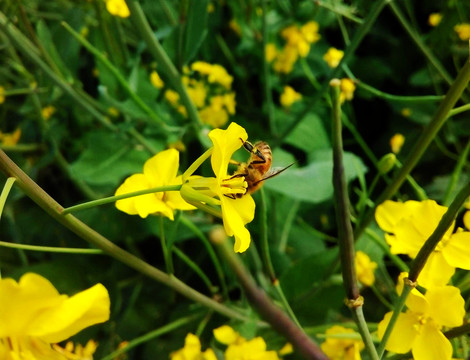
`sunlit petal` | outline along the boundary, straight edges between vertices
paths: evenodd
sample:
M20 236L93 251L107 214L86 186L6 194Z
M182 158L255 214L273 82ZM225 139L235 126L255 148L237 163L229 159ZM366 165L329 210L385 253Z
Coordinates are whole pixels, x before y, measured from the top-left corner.
M433 286L443 286L447 284L453 275L455 271L454 267L449 265L441 251L433 251L430 255L417 280L420 285L426 288L429 288Z
M228 236L235 236L234 252L244 252L250 246L251 238L249 231L245 227L244 219L252 217L248 212L251 211L251 208L245 208L236 202L241 199L233 200L223 196L221 200L222 202L222 211L224 227ZM244 202L253 208L252 212L254 215L254 200L250 197L248 197Z
M213 330L214 337L215 337L217 341L223 344L228 345L234 343L239 339L240 335L234 329L227 325L224 325L220 327Z
M394 328L388 340L386 347L387 350L397 353L406 353L411 350L416 337L418 335L418 331L415 325L418 323L418 317L412 313L408 312L406 313L401 313L398 318ZM381 340L392 315L392 311L385 315L383 320L378 324L378 335Z
M461 295L460 291L457 287L449 286L445 286L443 287L433 287L428 289L425 296L430 305L428 312L429 315L437 324L449 327L454 327L462 325L465 314L465 302Z
M420 203L416 201L408 201L404 203L387 200L378 206L375 213L375 217L377 222L381 229L387 232L392 233L394 232L394 227L402 218L407 217L414 211L416 206Z
M147 189L151 187L146 178L143 174L134 174L127 178L121 186L119 186L115 193L116 196L134 192L137 191ZM135 203L135 199L138 197L133 197L129 198L116 201L116 208L130 215L136 215L140 212L136 209ZM151 194L149 195L141 195L144 196L154 196Z
M458 232L452 235L445 246L442 251L443 255L448 263L452 266L460 268L467 270L470 270L470 232L466 231L461 231L463 232Z
M452 346L450 342L434 324L430 323L426 323L421 328L421 333L416 338L413 344L412 351L414 360L450 360L452 357Z
M179 165L179 152L175 149L169 149L158 153L151 158L146 161L143 168L143 172L150 184L150 187L155 187L164 185L168 185L172 183L176 177Z

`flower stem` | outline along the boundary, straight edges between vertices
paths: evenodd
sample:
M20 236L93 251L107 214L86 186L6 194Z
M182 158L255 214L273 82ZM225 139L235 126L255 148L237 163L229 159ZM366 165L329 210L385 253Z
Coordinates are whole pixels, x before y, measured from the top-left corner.
M347 297L347 303L351 310L355 321L370 357L375 360L379 359L362 312L363 300L359 293L357 282L355 264L354 237L349 209L350 205L348 194L347 183L344 172L341 117L341 104L339 99L340 91L340 83L339 79L333 79L330 83L331 87L332 111L332 137L333 159L333 175L334 197L336 217L338 229L338 235L343 281Z
M97 247L107 254L126 265L147 276L171 288L186 297L228 317L247 321L247 317L239 312L220 303L195 290L174 276L166 274L160 270L154 267L132 254L124 250L94 230L89 227L71 214L63 215L63 208L15 164L4 152L0 150L0 171L4 172L8 177L15 177L17 185L21 188L24 193L29 197L53 218L81 238Z
M467 158L470 151L470 140L469 140L466 145L466 146L458 160L458 161L452 174L448 185L444 196L443 205L447 206L448 205L450 201L450 197L454 190L466 161Z
M442 95L431 95L411 96L395 95L386 93L379 90L359 80L355 80L358 87L369 92L370 93L377 96L377 97L382 98L387 100L405 102L431 102L442 101L445 97Z
M62 214L65 215L74 212L110 203L120 200L137 196L142 195L158 192L173 191L179 191L182 185L169 185L147 189L132 192L115 196L112 196L76 205L63 209Z
M174 269L172 259L171 252L167 244L165 235L164 222L163 216L159 216L159 224L160 230L159 235L162 248L163 255L167 274L174 274Z
M470 81L470 61L467 61L441 103L432 120L424 130L402 167L376 201L376 206L393 196L398 190L412 170L421 158L429 145L431 143L446 120L450 111L458 100ZM373 218L375 209L371 209L360 222L355 232L357 238Z
M213 149L213 147L211 147L202 154L199 158L194 161L186 171L182 174L183 183L194 173L205 160L209 158L212 153Z
M259 288L247 270L242 263L239 257L234 253L232 248L228 241L216 242L216 246L235 274L249 301L263 318L271 324L272 328L282 335L307 359L327 360L327 358L320 349L287 315L274 305L264 291Z
M186 255L183 251L176 247L172 247L172 251L190 268L196 273L207 287L209 291L213 294L217 293L216 292L216 286L213 285L211 281L208 277L196 262L192 261L190 257Z
M159 66L160 72L166 75L170 83L180 96L181 101L186 109L189 117L196 128L200 129L202 125L199 115L182 82L180 74L172 62L154 34L140 5L137 0L125 0L129 8L136 28L146 44L150 52L155 58Z
M8 242L0 241L0 247L4 247L25 250L29 251L48 252L68 254L79 254L94 255L98 255L103 254L103 251L99 249L74 248L41 246L12 243Z
M13 185L16 180L17 179L13 177L9 177L6 181L1 194L0 195L0 219L5 205L5 204L11 189Z

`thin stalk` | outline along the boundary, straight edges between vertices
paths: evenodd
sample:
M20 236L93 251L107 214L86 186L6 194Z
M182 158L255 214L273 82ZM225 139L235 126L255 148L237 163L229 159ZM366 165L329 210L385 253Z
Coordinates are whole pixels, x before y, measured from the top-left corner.
M269 245L268 237L267 220L267 212L265 191L261 187L260 194L259 210L260 214L260 227L261 249L261 254L266 271L268 276L273 284L277 279L271 259Z
M74 212L91 208L124 199L142 195L158 192L173 191L179 191L182 185L169 185L147 189L132 192L115 196L112 196L100 199L87 202L69 207L63 209L62 214L65 215Z
M454 328L445 332L444 333L445 336L450 339L453 338L468 334L469 332L470 334L470 323L467 323L467 324Z
M190 316L176 320L157 329L151 331L141 336L129 341L126 346L115 351L105 356L100 360L111 360L116 359L121 357L119 356L128 352L132 349L141 344L157 338L165 334L177 329L190 323L196 320L200 315L194 315Z
M281 252L285 252L286 249L291 228L296 216L299 209L300 205L301 202L299 200L295 200L288 213L285 219L284 225L281 232L279 244L278 249Z
M146 44L150 52L156 60L161 73L165 74L173 88L177 91L180 96L180 100L185 107L189 117L194 125L198 130L202 127L202 123L196 108L193 103L188 94L185 87L182 82L180 74L155 36L139 3L137 0L125 0L130 10L132 19L138 32Z
M355 80L356 84L359 88L364 90L380 98L393 101L408 102L435 102L444 100L444 95L433 95L411 96L395 95L383 92L359 80Z
M381 0L373 3L373 4L366 17L363 21L361 25L356 31L349 46L345 50L344 55L339 64L332 72L329 79L331 79L339 76L342 70L342 65L347 63L370 29L386 4L390 2L390 0ZM329 88L329 81L326 80L322 88L318 91L309 104L302 112L297 115L290 125L281 135L279 139L285 139L310 112L317 103L327 92Z
M213 294L217 293L216 292L216 286L213 285L211 281L201 268L198 265L198 264L191 260L191 258L178 248L173 246L172 250L183 262L197 274L207 287L209 291Z
M0 241L0 247L4 247L25 250L29 251L48 252L54 253L73 254L94 255L98 255L103 254L103 251L99 249L90 249L58 247L41 246L12 243L3 241Z
M409 278L411 281L416 282L419 275L429 257L447 230L456 218L460 209L466 201L470 195L470 181L458 193L446 212L441 219L437 227L421 248L410 267Z
M229 242L225 240L217 242L215 244L222 256L234 272L249 301L261 316L271 325L273 329L284 336L293 346L301 354L307 359L327 360L327 358L320 349L288 316L272 303L269 297L256 284L254 280L239 258L234 252Z
M272 84L270 70L270 65L266 59L266 48L268 41L268 27L266 18L268 11L266 2L268 0L262 0L261 3L263 12L262 17L262 36L263 58L262 60L264 80L263 84L264 86L265 100L266 108L267 106L268 120L270 125L271 133L272 134L276 135L278 130L276 125L274 107L272 95Z
M409 173L406 177L406 179L414 191L419 200L424 200L428 199L427 195L425 191L414 179ZM399 170L402 166L401 162L397 159L396 160L396 166Z
M321 87L315 76L311 70L307 62L306 58L301 57L303 58L300 59L300 63L303 71L305 75L315 90L319 90Z
M192 222L182 215L180 221L197 236L201 240L207 251L216 271L222 290L225 299L228 299L228 290L226 282L225 275L220 262L209 240L201 230Z
M470 79L470 63L468 60L463 67L441 103L432 120L424 130L409 155L402 167L376 201L376 206L390 198L396 193L423 155L430 144L436 136L438 132L447 119L450 111L456 103L467 86ZM359 223L356 229L356 239L373 218L375 209L371 209L365 216L363 220Z
M355 264L354 237L349 209L350 207L346 178L344 172L341 116L341 104L339 99L340 91L340 83L339 79L333 79L330 83L331 87L332 111L332 137L333 159L333 178L335 210L338 229L338 239L340 251L341 266L343 281L347 297L347 303L352 312L353 316L370 357L375 360L379 359L362 312L363 300L359 293Z
M454 190L460 176L463 168L467 160L470 150L470 139L466 145L458 161L452 174L444 196L443 205L447 206L450 201L450 197Z
M14 177L9 177L6 181L1 194L0 195L0 219L1 217L1 216L9 194L13 185L16 180L16 178Z
M156 113L133 91L128 83L117 67L112 64L108 58L104 56L101 52L77 32L70 27L66 22L62 21L61 24L73 37L91 53L110 71L118 82L129 96L140 109L148 115L151 120L167 129L169 128L157 113Z
M451 117L464 112L470 110L470 104L467 104L462 106L452 109L451 111L449 111L448 117Z
M207 150L197 159L193 162L187 170L183 173L182 178L183 183L201 166L203 162L209 158L212 153L213 149L213 147L212 147Z
M19 188L54 219L84 240L92 244L107 254L126 265L147 276L171 288L186 297L228 317L247 321L247 317L239 312L220 303L195 290L175 277L167 274L145 262L134 255L124 250L94 230L89 227L71 214L63 215L63 208L27 175L2 151L0 151L0 171L4 172L8 177L16 177Z
M159 234L162 250L164 260L167 274L174 274L174 270L172 258L170 249L169 249L166 241L163 216L159 216L159 224L160 230Z

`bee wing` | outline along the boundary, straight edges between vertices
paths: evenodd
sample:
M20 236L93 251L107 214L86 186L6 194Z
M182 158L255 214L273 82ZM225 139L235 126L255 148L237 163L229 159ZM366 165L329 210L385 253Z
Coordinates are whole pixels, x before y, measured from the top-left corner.
M258 181L257 181L252 185L255 185L261 182L278 175L296 163L293 163L283 168L281 167L276 167L272 168L267 172L263 178Z

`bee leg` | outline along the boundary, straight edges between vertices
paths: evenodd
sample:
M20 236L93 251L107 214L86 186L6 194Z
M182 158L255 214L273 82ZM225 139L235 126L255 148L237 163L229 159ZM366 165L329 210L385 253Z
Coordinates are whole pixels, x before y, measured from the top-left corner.
M237 173L239 174L235 174L229 178L227 179L223 179L225 180L229 180L239 177L245 177L249 175L248 173Z
M235 160L232 159L228 162L233 165L240 166L241 163Z
M244 148L249 152L255 155L262 160L257 161L253 161L251 162L257 164L262 163L266 163L266 160L263 154L252 144L248 141L242 141L244 140L240 138L240 139L243 143Z
M231 199L236 200L236 198L235 194L227 194L229 195L225 194L223 195Z

